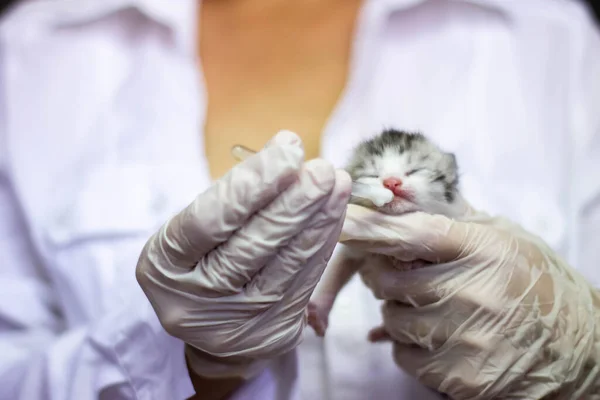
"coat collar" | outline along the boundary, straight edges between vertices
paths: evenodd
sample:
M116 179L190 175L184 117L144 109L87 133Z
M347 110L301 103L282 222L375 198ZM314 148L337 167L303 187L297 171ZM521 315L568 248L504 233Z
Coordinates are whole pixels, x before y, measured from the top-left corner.
M197 24L196 20L198 8L201 4L201 0L176 0L172 1L154 0L24 0L13 11L8 13L1 25L0 31L13 31L12 40L22 38L23 32L23 23L29 23L31 27L30 32L39 31L42 26L49 28L75 26L93 22L110 15L128 9L135 9L150 20L167 28L174 37L176 45L183 51L195 51L195 44ZM500 13L506 18L507 10L494 0L366 0L369 5L379 9L384 16L414 7L424 3L437 1L469 4Z
M177 0L173 1L153 0L25 0L5 15L0 26L0 32L7 40L21 42L32 38L48 29L75 27L79 25L89 24L116 13L129 9L135 10L148 19L167 28L179 50L187 52L195 52L195 37L197 6L199 2L195 0Z

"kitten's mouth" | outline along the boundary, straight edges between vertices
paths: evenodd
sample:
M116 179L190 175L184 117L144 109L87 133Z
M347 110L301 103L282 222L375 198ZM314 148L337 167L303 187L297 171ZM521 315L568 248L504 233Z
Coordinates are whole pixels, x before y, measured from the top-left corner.
M405 191L398 192L396 191L393 198L390 202L379 208L378 207L379 211L387 214L394 215L404 214L404 213L418 210L420 208L415 201L413 194L409 192Z
M405 190L400 189L396 189L393 193L394 193L394 197L393 202L409 201L412 202L414 198L413 197L412 193L409 192Z
M395 190L393 200L381 207L380 206L381 211L388 212L395 214L398 208L402 209L411 208L415 206L414 197L411 192Z

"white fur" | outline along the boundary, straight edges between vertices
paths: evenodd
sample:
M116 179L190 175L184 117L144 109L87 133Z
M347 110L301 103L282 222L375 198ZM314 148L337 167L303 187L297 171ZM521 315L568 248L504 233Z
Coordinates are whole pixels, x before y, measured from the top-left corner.
M407 174L418 165L412 157L410 152L399 154L393 148L384 152L383 156L373 157L361 172L361 175L368 175L357 179L356 181L379 188L384 188L383 181L387 178L394 177L402 180L402 187L413 196L413 201L399 198L378 208L382 212L390 214L399 214L416 211L421 211L455 217L462 208L459 201L449 203L443 197L444 189L442 185L431 182L431 172L426 169L407 176ZM429 155L433 164L441 155L434 152Z
M378 211L395 215L418 211L444 215L453 218L458 218L466 212L467 206L459 193L455 193L455 198L450 202L445 198L445 184L434 180L441 174L454 178L456 174L453 164L443 152L429 142L414 143L410 151L401 152L392 146L384 150L381 155L371 155L364 152L355 154L356 167L353 169L355 181L371 186L374 191L393 193L384 186L384 179L393 177L402 180L402 189L410 194L411 201L394 195L392 201L380 206L374 202ZM328 315L339 291L357 270L369 260L369 254L343 245L342 251L348 265L341 264L338 259L326 268L322 279L314 293L308 312L308 321L320 337L324 335L327 327ZM419 267L418 263L407 265L392 259L392 264L399 268L408 269ZM361 204L363 200L359 198L354 201ZM411 174L417 167L420 171Z

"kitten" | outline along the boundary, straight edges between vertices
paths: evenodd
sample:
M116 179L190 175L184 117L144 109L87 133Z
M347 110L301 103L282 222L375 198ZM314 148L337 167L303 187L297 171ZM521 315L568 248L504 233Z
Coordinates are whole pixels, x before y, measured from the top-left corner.
M462 204L457 200L459 179L458 168L454 154L444 152L420 133L411 133L390 129L383 132L375 137L360 144L356 147L346 169L354 181L387 188L394 193L394 199L389 203L381 207L374 207L384 213L397 215L413 211L422 211L450 216L456 215L462 211ZM351 203L373 207L358 199L351 199Z
M433 214L442 214L452 218L460 217L465 211L465 206L458 188L459 181L458 166L454 155L443 151L420 133L410 133L393 129L388 129L371 139L361 143L355 148L346 169L354 181L385 188L393 192L393 200L379 207L368 201L357 197L350 199L350 203L366 206L387 214L396 215L417 211L427 212ZM329 314L337 294L368 258L368 254L342 246L345 257L351 259L352 264L341 265L334 259L327 267L308 306L308 322L319 336L324 336ZM409 265L396 263L399 268L418 268L425 264L417 261Z

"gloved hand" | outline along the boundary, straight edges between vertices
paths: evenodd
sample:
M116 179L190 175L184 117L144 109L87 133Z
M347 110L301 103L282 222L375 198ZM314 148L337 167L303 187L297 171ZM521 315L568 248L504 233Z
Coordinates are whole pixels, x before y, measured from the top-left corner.
M285 131L279 133L264 149L236 166L186 208L170 220L148 240L139 259L136 272L137 279L167 332L188 344L187 355L191 367L197 374L207 377L239 376L247 378L260 371L265 360L294 349L299 343L306 323L305 308L338 239L351 189L350 177L322 160L303 161L304 154L299 136Z
M384 215L361 207L349 205L340 242L370 252L369 264L360 271L362 279L378 298L383 299L383 325L370 332L371 341L392 340L395 363L426 385L455 399L581 399L600 398L600 295L581 275L572 269L540 239L509 221L474 212L459 222L440 216L418 213L395 216Z

